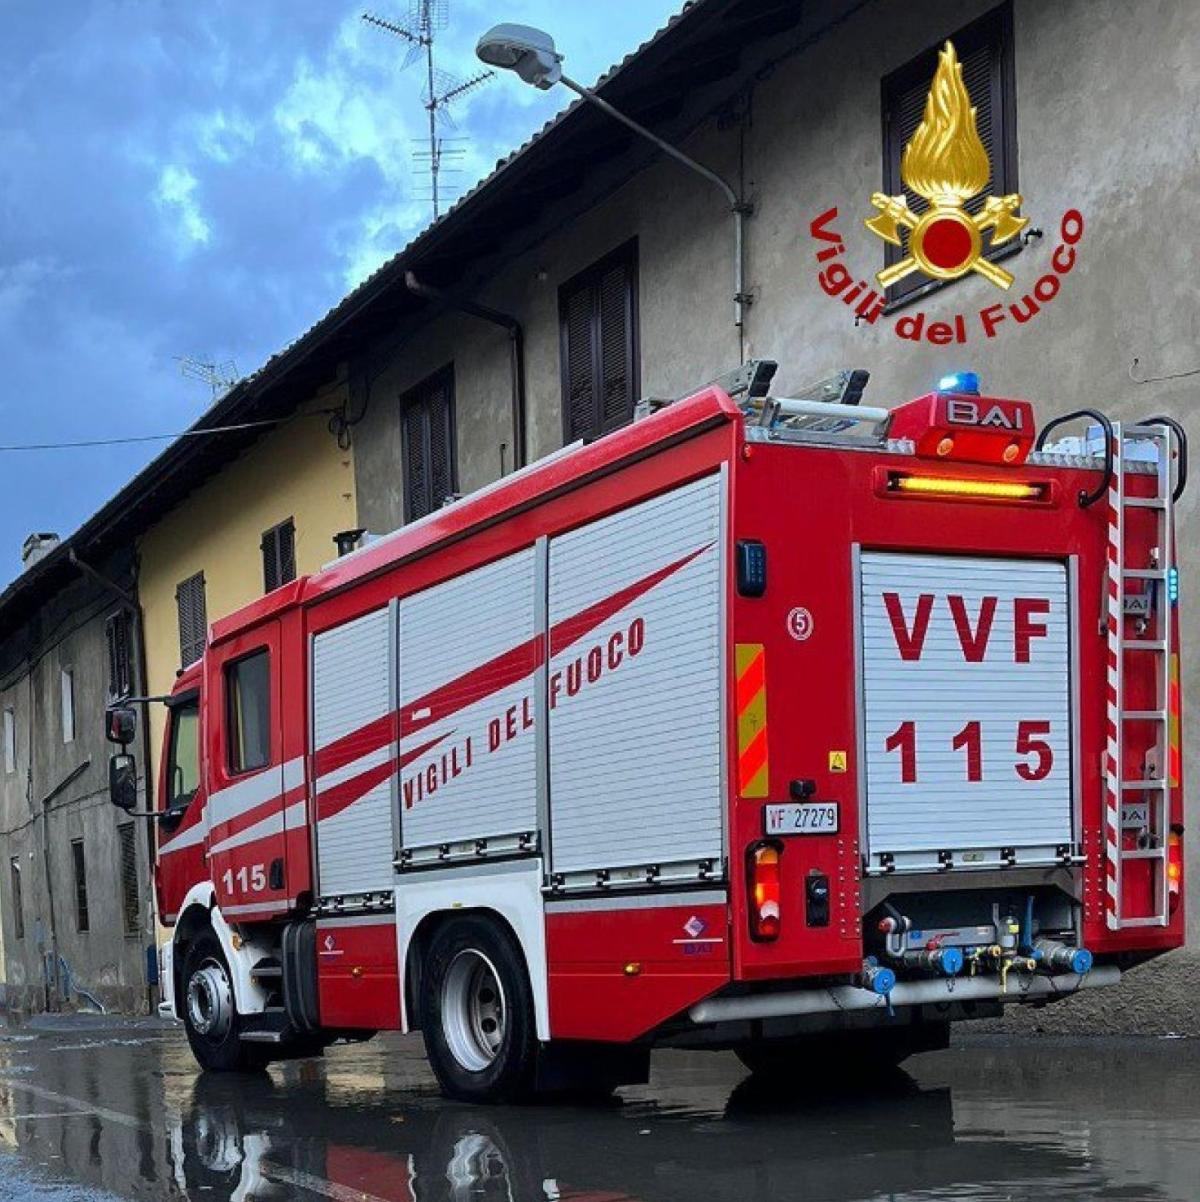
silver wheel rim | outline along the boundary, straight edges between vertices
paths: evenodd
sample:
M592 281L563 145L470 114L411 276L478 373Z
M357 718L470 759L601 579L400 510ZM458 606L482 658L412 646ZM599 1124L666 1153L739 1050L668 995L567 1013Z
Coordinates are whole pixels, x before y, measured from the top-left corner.
M449 966L442 989L441 1005L443 1032L452 1055L466 1071L481 1072L493 1063L503 1043L506 1030L507 1008L505 994L494 966L486 956L473 948L458 953Z
M198 1034L214 1042L222 1042L231 1028L234 1011L232 991L227 971L217 960L209 959L192 975L188 983L186 1004L191 1025Z

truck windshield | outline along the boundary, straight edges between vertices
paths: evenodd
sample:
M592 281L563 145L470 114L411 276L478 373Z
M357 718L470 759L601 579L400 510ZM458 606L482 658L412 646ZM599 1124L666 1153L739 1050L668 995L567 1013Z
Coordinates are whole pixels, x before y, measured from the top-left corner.
M179 824L198 787L199 781L198 756L198 702L192 701L172 708L170 743L168 766L166 815L163 819L164 828L171 829Z

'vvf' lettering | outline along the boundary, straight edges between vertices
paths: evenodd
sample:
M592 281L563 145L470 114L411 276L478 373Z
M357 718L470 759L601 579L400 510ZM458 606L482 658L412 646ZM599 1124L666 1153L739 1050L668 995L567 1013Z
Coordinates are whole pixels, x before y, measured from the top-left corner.
M917 598L915 609L910 618L898 593L886 592L882 597L900 658L907 662L919 662L923 654L936 600L934 594L922 593ZM976 663L984 661L990 641L999 601L994 595L981 598L977 612L972 616L962 595L946 595L945 602L965 662ZM1051 611L1051 603L1048 598L1018 597L1013 599L1013 662L1030 663L1033 639L1047 637L1048 631L1045 619Z

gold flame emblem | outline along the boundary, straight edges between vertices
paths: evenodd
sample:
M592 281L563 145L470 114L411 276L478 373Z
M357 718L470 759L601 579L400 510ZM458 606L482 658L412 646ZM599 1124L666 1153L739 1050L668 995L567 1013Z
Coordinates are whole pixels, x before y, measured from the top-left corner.
M962 76L962 67L949 40L941 51L922 120L903 151L900 172L905 187L926 200L929 206L921 215L910 210L905 195L872 194L871 203L880 213L864 222L868 229L892 245L904 248L899 229L908 230L907 256L877 273L877 280L885 289L917 270L937 280L950 280L974 271L1004 290L1013 283L1013 275L983 257L983 234L991 229L991 246L1002 244L1017 235L1029 220L1017 214L1023 198L1015 193L1001 197L989 196L977 214L967 213L965 204L984 190L992 174L987 152L977 130L976 114Z

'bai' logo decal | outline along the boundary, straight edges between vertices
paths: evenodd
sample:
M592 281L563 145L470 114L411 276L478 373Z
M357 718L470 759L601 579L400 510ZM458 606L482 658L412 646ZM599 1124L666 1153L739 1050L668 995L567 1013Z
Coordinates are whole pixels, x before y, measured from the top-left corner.
M977 128L977 109L972 104L953 44L948 41L940 53L921 121L903 149L899 174L908 193L892 196L877 191L870 199L878 214L865 220L866 229L901 252L900 258L874 274L880 291L855 278L841 260L848 242L833 228L839 212L833 207L810 222L810 233L817 242L818 280L823 290L853 309L856 321L876 322L886 309L888 289L917 272L934 281L950 281L975 273L1005 292L1015 283L1013 274L987 257L989 250L1009 243L1029 225L1029 218L1021 215L1022 194L988 195L980 205L971 205L982 195L992 177L991 161ZM1025 324L1060 291L1060 278L1072 270L1085 222L1075 209L1066 211L1060 223L1061 242L1051 255L1051 267L1020 300L1009 304L990 304L979 311L977 321L985 337L993 338L1004 321ZM901 316L894 326L897 337L940 345L968 342L967 314L953 314L949 321L927 321L924 312Z

